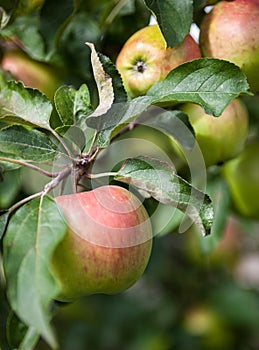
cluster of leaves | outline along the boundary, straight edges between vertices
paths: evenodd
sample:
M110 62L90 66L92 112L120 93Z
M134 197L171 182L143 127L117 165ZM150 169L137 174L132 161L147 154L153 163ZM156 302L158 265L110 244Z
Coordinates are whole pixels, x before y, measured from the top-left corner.
M64 236L66 227L59 215L58 209L50 193L54 188L61 187L63 183L71 174L74 191L84 178L91 179L102 174L92 174L90 169L92 163L100 152L107 150L115 138L141 123L142 115L159 105L174 106L156 114L155 124L167 134L177 138L184 147L191 148L193 140L187 140L177 128L179 115L177 104L183 102L193 102L199 104L209 113L217 117L232 100L241 94L249 94L249 87L245 77L237 66L221 60L204 58L184 64L173 70L164 81L158 83L149 90L146 96L129 99L123 87L121 79L112 62L106 55L97 52L94 44L89 42L84 52L90 52L89 64L94 75L91 84L82 84L77 88L70 85L61 85L55 93L53 104L47 97L37 90L24 87L22 83L8 80L3 73L0 78L0 175L5 179L14 168L25 167L30 168L51 179L41 191L21 200L2 212L0 218L0 236L3 240L3 264L8 285L7 296L13 312L9 321L10 334L18 334L17 329L22 329L14 344L21 349L32 348L41 335L54 348L58 347L50 322L54 311L52 302L57 294L57 285L49 269L51 255L58 243ZM126 160L113 175L113 180L132 185L148 194L161 203L175 207L186 213L197 226L202 235L209 233L212 226L214 214L210 198L179 176L171 166L156 159L144 155ZM4 38L22 33L19 38L32 53L32 57L57 62L60 57L55 45L62 45L62 40L74 33L73 20L81 16L82 21L86 19L86 10L92 5L77 1L65 1L67 11L61 12L63 17L57 19L49 22L51 7L50 1L46 1L40 16L35 16L35 26L30 24L29 28L33 30L40 24L41 34L51 31L57 35L48 36L47 51L38 32L32 35L20 29L25 28L29 17L17 15L11 1L5 1L1 13L1 22ZM145 11L155 15L168 44L177 45L188 32L193 18L193 1L145 1ZM96 88L98 100L91 93L92 85ZM46 164L51 164L52 172L44 169ZM48 16L48 29L44 24L44 16ZM172 42L172 29L176 33ZM28 43L29 37L36 41ZM56 162L60 168L56 172ZM72 46L66 50L73 50Z

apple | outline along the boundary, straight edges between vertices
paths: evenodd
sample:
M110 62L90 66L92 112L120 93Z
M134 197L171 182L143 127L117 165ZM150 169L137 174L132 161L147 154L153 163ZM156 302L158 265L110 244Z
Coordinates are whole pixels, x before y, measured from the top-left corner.
M258 29L259 19L259 0L237 0L233 1L219 1L210 12L204 16L200 26L200 39L199 37L201 51L204 56L217 58L227 60L232 62L241 68L246 75L251 88L255 92L259 91L259 33Z
M62 80L62 74L59 69L55 69L50 65L46 63L37 61L30 58L27 54L20 50L14 49L4 51L0 65L4 71L9 71L15 80L23 82L25 86L38 89L48 97L48 98L53 99L54 94Z
M178 46L171 48L167 47L166 42L160 30L159 26L155 24L143 28L132 35L126 42L119 53L116 62L116 66L122 78L126 90L131 97L143 95L157 82L164 79L171 70L183 63L201 57L199 46L189 33Z
M248 144L243 151L238 157L227 162L222 169L222 172L229 186L233 204L239 213L245 217L256 219L259 219L259 203L258 199L259 195L259 179L258 175L259 171L259 160L258 156L259 152L259 142L253 142Z
M68 302L85 295L89 295L98 293L111 294L122 292L134 284L142 276L150 257L152 245L152 230L149 217L144 207L138 198L130 192L122 187L111 185L105 185L90 191L60 196L55 199L61 209L68 224L68 228L65 237L54 252L52 262L52 271L60 285L60 294L56 300Z
M179 109L188 115L190 123L194 130L196 140L204 158L205 164L207 167L213 165L222 163L238 155L244 148L248 132L248 112L242 100L237 98L233 100L230 103L219 117L215 117L205 113L204 109L199 105L192 103L183 104ZM185 151L181 147L175 140L172 140L173 145L179 155L184 158Z

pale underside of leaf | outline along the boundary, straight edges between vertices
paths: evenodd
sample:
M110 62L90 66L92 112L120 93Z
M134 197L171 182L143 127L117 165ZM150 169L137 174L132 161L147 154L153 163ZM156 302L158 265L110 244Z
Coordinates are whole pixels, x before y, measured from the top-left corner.
M91 115L93 117L101 115L106 113L112 105L114 99L114 95L111 77L106 73L104 69L93 44L88 42L85 44L90 47L91 51L91 60L93 72L98 91L99 100L99 104L95 110Z
M249 87L245 76L240 69L240 68L229 62L221 60L209 58L203 58L188 62L183 64L172 70L164 80L157 83L148 91L146 96L137 97L125 103L113 104L105 114L92 117L91 115L85 120L88 126L99 131L97 142L100 147L107 147L111 139L121 126L134 121L152 105L163 107L175 107L178 103L189 102L197 103L203 107L207 113L218 117L232 100L242 94L250 94ZM180 142L185 145L185 140Z
M187 182L176 174L173 168L169 164L147 157L137 157L125 161L115 178L120 181L128 183L149 194L161 203L175 207L176 207L186 214L196 224L202 235L205 235L209 233L211 228L213 217L213 208L210 200L207 195L192 186Z

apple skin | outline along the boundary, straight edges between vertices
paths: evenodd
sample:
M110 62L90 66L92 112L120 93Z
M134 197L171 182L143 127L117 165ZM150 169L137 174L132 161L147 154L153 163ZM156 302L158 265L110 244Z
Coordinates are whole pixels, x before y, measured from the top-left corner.
M25 86L38 89L48 97L48 98L53 99L54 94L56 90L61 83L62 79L62 73L59 69L55 69L51 66L46 63L40 62L32 59L27 55L23 51L15 49L12 49L4 51L0 65L4 71L9 71L15 80L23 82Z
M148 90L157 82L164 79L170 71L185 62L201 57L201 54L199 46L189 33L178 46L171 48L167 48L165 40L160 30L159 26L155 24L143 28L132 35L126 42L119 53L116 62L116 66L121 75L125 88L129 95L134 98L141 95L145 95Z
M229 186L231 195L235 209L242 215L245 217L255 219L259 219L259 203L258 199L259 193L259 179L258 175L259 171L259 160L258 156L259 152L259 142L254 142L248 144L240 155L236 158L229 161L223 166L222 171L223 175Z
M259 92L259 33L258 29L259 7L259 0L236 0L234 1L221 1L216 4L210 13L205 15L200 27L200 36L199 40L202 53L204 56L222 59L230 61L240 67L246 75L252 91Z
M247 110L243 102L239 99L234 99L225 109L219 118L206 114L202 107L193 103L187 103L181 106L179 109L188 115L190 123L194 130L195 137L203 155L206 167L213 165L222 163L238 155L243 150L248 133L248 127L249 119ZM173 139L172 143L178 154L184 157L182 148Z
M76 299L82 296L100 293L107 294L114 294L124 291L135 283L142 275L148 263L152 247L152 230L149 217L144 207L136 196L120 186L106 185L90 191L56 197L56 201L62 210L69 226L65 237L55 250L52 261L52 270L54 275L59 282L61 292L57 300L68 302Z

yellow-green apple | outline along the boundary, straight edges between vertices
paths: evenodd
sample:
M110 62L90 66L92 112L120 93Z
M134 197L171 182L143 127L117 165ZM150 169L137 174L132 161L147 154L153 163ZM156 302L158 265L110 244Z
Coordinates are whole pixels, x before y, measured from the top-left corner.
M248 144L239 156L227 162L222 168L223 174L229 186L234 206L240 214L246 217L257 219L259 219L259 202L258 198L259 194L259 156L258 158L259 150L259 142L253 142Z
M160 30L159 26L155 24L143 28L132 35L126 42L119 53L116 62L117 68L121 75L126 90L131 97L135 97L141 95L145 95L149 88L158 81L163 80L172 69L185 62L201 57L199 46L189 33L180 44L172 48L167 47L166 42Z
M259 0L235 0L233 1L219 1L214 7L211 12L205 15L200 27L200 45L202 53L205 56L228 60L239 66L247 76L250 86L253 91L259 91L259 33L258 29L259 21Z
M194 130L196 140L204 158L206 166L208 166L222 163L238 155L244 148L248 132L248 112L242 100L237 98L230 103L219 117L216 117L206 114L202 107L193 103L187 103L178 108L188 115L189 120ZM173 145L182 158L185 152L176 141L172 140Z
M48 97L52 99L57 88L62 80L62 74L59 69L55 69L50 65L46 63L41 62L34 60L27 55L23 51L15 49L10 49L4 51L0 65L3 70L9 71L15 80L23 82L25 86L38 89Z
M90 191L56 197L56 201L63 213L68 226L65 237L55 250L52 261L52 271L60 285L60 293L57 299L63 301L71 301L82 296L99 293L112 294L122 292L134 284L144 272L150 257L152 245L152 230L149 217L144 207L138 198L127 190L119 186L105 185Z

